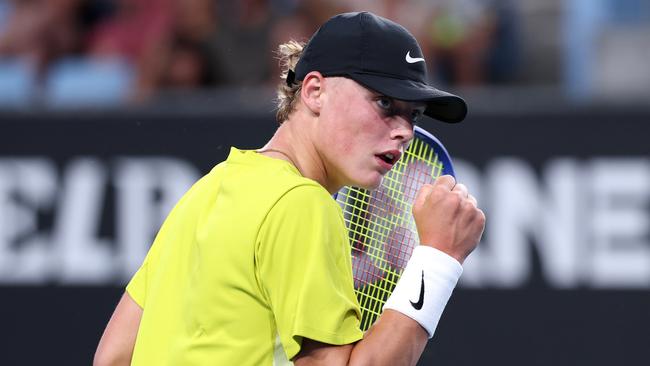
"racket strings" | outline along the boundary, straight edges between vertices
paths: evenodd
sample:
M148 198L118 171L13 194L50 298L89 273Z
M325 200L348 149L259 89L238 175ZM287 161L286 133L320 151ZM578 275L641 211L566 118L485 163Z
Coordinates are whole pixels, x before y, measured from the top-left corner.
M372 191L352 187L348 187L339 192L337 199L343 210L344 219L348 228L351 246L355 290L362 312L361 328L365 331L374 323L381 313L383 305L394 288L418 241L417 230L411 214L412 203L415 199L418 189L424 184L429 184L444 171L444 166L431 146L416 138L390 172L385 175L380 186Z

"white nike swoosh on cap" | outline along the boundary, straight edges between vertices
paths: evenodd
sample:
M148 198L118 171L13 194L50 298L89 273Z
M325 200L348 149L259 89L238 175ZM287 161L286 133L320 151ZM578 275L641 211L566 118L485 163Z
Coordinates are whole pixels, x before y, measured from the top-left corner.
M414 58L410 56L410 51L408 51L405 58L408 63L424 62L426 60L423 58Z

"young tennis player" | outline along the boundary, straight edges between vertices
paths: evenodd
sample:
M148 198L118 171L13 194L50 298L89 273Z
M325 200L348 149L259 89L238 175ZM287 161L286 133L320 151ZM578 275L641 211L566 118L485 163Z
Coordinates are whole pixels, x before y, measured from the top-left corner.
M467 114L463 99L427 85L425 62L415 38L400 25L369 13L344 13L327 21L304 48L293 41L280 47L286 80L279 88L278 130L266 146L256 151L231 150L229 157L194 185L177 204L161 228L143 264L131 280L104 333L95 356L95 365L313 365L415 365L432 333L463 269L461 264L478 243L483 230L485 217L464 185L456 183L452 176L443 176L420 190L413 209L421 244L416 249L377 323L365 334L359 329L360 310L354 294L349 241L340 207L331 196L345 185L375 188L399 158L413 136L413 125L423 114L445 122L460 122Z

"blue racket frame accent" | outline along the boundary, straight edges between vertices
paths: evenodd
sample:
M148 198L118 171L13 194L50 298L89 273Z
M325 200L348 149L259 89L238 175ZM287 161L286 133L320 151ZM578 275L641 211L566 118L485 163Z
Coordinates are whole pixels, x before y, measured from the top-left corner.
M451 159L450 155L442 143L433 135L419 126L415 126L414 131L416 137L426 141L431 145L441 161L443 165L443 175L451 175L455 177L455 173Z

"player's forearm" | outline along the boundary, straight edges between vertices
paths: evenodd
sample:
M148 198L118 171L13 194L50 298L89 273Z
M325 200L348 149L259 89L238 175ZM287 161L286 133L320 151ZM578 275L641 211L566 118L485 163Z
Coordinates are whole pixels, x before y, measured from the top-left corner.
M349 365L415 365L419 359L428 340L428 335L424 328L410 318L396 311L386 310L377 322L366 334L363 340L357 343L353 349L350 358Z
M355 344L350 344L338 346L319 342L308 339L303 339L301 351L293 360L296 366L341 366L352 365L356 366L407 365L415 365L419 358L427 342L428 335L424 328L408 317L398 312L391 310L386 310L375 324L365 335L363 339Z
M126 366L130 365L131 361L130 355L126 356L127 355L108 355L101 353L96 353L95 357L93 361L93 366Z

